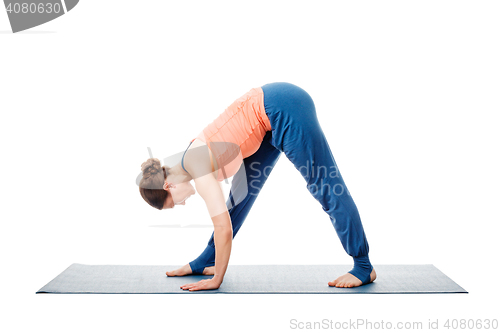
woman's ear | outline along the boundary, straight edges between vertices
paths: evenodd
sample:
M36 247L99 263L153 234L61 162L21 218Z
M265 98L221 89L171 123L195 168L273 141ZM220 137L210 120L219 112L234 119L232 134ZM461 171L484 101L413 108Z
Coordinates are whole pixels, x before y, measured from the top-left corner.
M168 192L170 192L168 191L172 188L174 188L177 186L172 183L170 183L165 180L164 182L163 189Z

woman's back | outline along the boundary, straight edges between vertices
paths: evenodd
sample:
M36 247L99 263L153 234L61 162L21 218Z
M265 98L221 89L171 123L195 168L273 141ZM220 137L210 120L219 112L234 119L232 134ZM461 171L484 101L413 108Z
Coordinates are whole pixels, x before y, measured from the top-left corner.
M213 164L214 170L218 170L217 180L221 181L234 175L238 170L244 158L253 154L258 150L267 131L271 131L271 126L264 107L263 94L261 87L252 89L236 100L222 113L212 122L203 129L192 142L191 148L197 139L206 144L212 153L214 158ZM199 147L198 143L194 147Z

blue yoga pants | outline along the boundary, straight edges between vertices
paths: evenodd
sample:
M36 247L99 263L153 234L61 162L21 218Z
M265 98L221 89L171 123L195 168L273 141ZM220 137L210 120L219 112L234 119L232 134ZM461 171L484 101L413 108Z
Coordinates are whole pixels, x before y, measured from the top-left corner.
M371 264L368 256L369 248L358 210L343 180L325 136L318 121L313 100L306 91L295 85L284 82L276 82L262 86L265 111L269 118L272 130L267 132L259 149L252 155L243 160L244 166L234 175L231 190L226 204L231 218L234 237L238 232L282 152L301 174L305 181L305 187L321 205L323 209L328 215L345 250L354 259L354 268L349 272L361 280L363 284L370 282ZM204 268L215 265L215 246L212 234L206 248L197 258L189 263L194 274L201 274ZM246 185L249 191L243 200L234 201L233 193L241 193L237 188ZM240 202L234 207L231 202Z

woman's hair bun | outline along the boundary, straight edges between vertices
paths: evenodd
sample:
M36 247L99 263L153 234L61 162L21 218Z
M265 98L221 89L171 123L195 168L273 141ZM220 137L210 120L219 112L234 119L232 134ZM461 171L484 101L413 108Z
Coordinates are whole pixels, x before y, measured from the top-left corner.
M149 158L148 160L143 163L142 162L141 168L143 175L143 179L146 179L155 175L163 171L162 168L161 164L159 159L155 158Z

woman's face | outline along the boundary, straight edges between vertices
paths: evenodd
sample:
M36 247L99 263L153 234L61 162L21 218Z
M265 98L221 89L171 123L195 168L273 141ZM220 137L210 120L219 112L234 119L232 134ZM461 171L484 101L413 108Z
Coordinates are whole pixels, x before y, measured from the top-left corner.
M185 205L185 201L191 196L195 194L196 192L194 188L190 182L184 182L182 183L176 184L174 188L170 188L169 191L171 195L168 196L166 200L163 208L165 209L172 208L176 205Z

